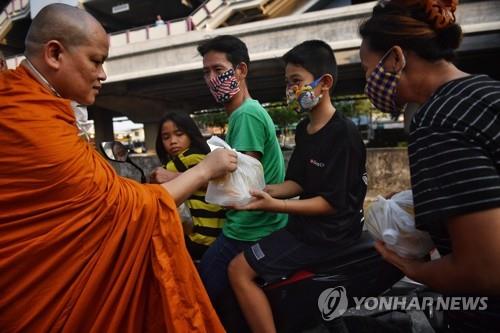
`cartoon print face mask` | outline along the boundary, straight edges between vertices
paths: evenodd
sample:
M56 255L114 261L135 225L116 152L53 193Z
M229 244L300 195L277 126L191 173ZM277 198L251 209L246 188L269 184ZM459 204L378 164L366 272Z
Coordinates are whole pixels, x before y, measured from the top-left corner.
M286 94L287 98L287 104L289 109L299 113L307 112L314 108L319 102L323 95L316 96L314 92L314 88L318 85L322 78L322 76L311 83L300 87L296 85L288 85Z

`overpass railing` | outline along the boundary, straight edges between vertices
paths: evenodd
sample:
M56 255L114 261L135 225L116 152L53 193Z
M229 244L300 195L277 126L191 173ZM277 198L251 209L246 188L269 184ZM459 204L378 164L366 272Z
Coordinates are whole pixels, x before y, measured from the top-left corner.
M155 39L163 38L167 36L185 33L193 30L197 30L206 20L212 16L215 11L233 1L215 0L207 0L197 8L190 16L183 18L165 21L164 24L157 24L149 25L114 33L110 35L110 45L113 47Z
M29 0L13 0L5 7L4 11L11 17L15 17L16 15L23 14L29 7Z
M2 40L10 30L12 26L12 21L20 18L24 18L29 12L29 0L13 0L8 3L6 7L0 12L0 40Z
M248 3L257 2L254 0L207 0L199 6L190 16L183 18L165 21L164 24L154 24L131 29L110 34L110 45L113 47L167 37L167 36L180 34L195 30L199 30L205 27L208 21L222 10L226 8L243 3ZM259 0L258 3L266 2L268 1Z

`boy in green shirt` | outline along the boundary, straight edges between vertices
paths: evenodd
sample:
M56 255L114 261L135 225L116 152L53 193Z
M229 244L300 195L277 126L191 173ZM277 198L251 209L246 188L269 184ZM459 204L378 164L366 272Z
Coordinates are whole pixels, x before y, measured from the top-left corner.
M228 130L225 141L236 150L258 159L263 165L266 184L274 184L283 182L285 172L284 161L275 132L275 127L269 115L259 102L250 97L246 82L249 65L249 59L247 47L241 40L233 36L224 35L216 37L207 41L197 48L203 59L204 78L214 98L223 105L229 116ZM256 241L285 226L287 222L287 215L278 213L238 211L231 210L226 213L226 221L222 233L207 251L200 261L199 271L208 293L215 305L220 295L225 289L229 289L229 283L227 273L228 264L235 256Z

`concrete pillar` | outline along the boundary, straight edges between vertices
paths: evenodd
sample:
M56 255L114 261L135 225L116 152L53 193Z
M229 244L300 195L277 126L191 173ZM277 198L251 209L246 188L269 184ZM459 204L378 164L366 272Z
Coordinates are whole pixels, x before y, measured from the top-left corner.
M105 109L93 107L92 111L93 111L94 126L95 132L95 141L96 147L100 146L100 143L104 141L113 141L114 139L113 124L112 120L113 116L112 112L105 110Z
M406 133L409 133L410 123L411 125L411 120L414 114L420 107L420 105L416 103L408 103L404 113L404 129Z
M154 122L147 122L143 123L144 127L145 140L145 144L149 153L155 153L156 135L157 137L158 129L158 125L159 127L158 121Z

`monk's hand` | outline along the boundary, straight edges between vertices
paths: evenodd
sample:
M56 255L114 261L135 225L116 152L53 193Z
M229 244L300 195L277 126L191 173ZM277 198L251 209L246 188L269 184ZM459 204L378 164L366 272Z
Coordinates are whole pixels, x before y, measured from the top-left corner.
M383 259L395 266L400 270L408 277L417 281L418 281L417 275L420 269L425 262L425 259L413 259L405 258L400 256L395 252L386 247L386 245L381 241L376 240L375 245L375 249L379 252Z
M150 183L160 184L163 183L167 182L175 178L179 175L179 173L170 171L167 170L162 167L157 167L151 172L150 177Z
M216 149L209 154L198 164L204 170L207 181L213 179L218 178L224 176L229 172L236 170L237 164L237 156L236 152L229 149Z
M264 191L258 190L250 190L250 194L252 195L253 199L249 203L245 205L241 205L233 207L233 209L238 210L250 210L273 211L281 211L285 206L283 200L275 199L271 195Z

